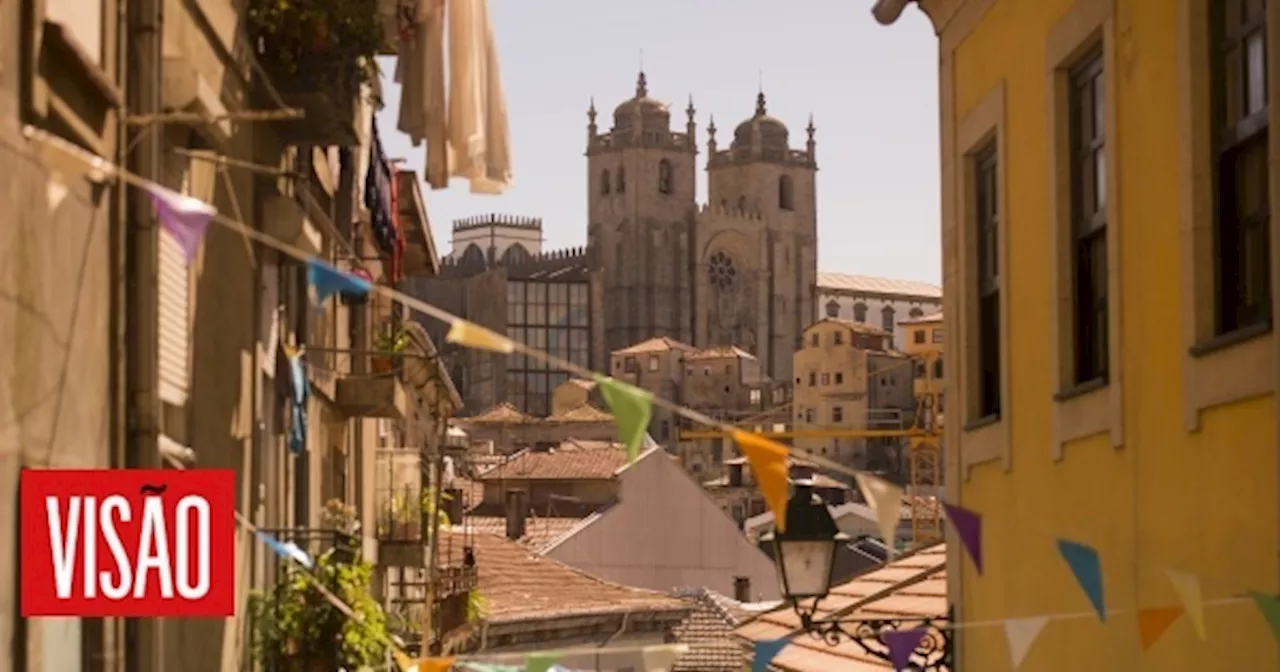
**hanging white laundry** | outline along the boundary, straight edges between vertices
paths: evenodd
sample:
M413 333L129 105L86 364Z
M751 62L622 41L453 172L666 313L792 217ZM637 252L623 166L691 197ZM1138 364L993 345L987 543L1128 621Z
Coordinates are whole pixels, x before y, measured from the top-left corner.
M401 41L394 80L401 85L401 93L398 129L408 135L415 147L426 141L426 164L423 177L433 189L446 189L452 170L448 132L445 57L445 0L416 0L416 7L410 14L413 23L405 28L405 39Z
M511 183L510 144L506 102L501 82L497 53L488 8L488 0L448 0L449 78L449 100L448 133L453 155L452 175L469 179L472 193L499 194Z

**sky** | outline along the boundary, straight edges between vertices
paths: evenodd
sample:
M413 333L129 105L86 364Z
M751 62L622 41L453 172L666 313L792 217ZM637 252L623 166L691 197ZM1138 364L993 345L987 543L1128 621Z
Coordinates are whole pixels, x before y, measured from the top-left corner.
M602 132L611 124L613 107L634 95L637 74L643 64L651 96L671 104L674 130L683 132L689 95L697 110L699 163L705 162L706 124L714 114L721 146L726 146L735 126L753 114L757 92L763 87L770 114L788 123L793 148L802 149L810 113L817 129L819 270L941 283L937 41L925 16L911 6L894 26L884 27L872 20L869 0L645 0L641 2L570 0L489 0L510 118L514 178L512 187L500 196L471 195L465 180L454 180L447 190L423 191L440 253L447 253L452 220L493 212L543 218L546 250L585 245L587 190L585 147L588 106L594 96ZM408 167L423 173L424 153L396 129L400 90L391 80L394 58L381 59L385 105L377 120L388 157L408 159ZM706 201L705 171L699 170L699 202Z

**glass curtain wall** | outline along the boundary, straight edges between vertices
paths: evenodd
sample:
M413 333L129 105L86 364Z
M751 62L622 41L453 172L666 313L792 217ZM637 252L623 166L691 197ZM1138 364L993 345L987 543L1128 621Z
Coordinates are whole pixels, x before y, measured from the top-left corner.
M586 282L556 282L533 280L513 281L507 283L507 328L510 337L584 368L590 368L588 287ZM508 359L506 390L506 401L523 412L538 417L545 417L550 413L552 393L557 386L570 378L569 374L533 358L517 354Z

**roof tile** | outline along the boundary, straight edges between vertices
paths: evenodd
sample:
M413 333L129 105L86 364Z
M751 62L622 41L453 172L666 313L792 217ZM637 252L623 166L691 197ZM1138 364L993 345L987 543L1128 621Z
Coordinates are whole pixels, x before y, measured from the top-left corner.
M557 540L580 524L586 517L539 517L531 516L526 519L525 534L518 542L536 552L543 552L548 545ZM465 526L477 533L494 534L506 537L506 518L499 516L467 516Z
M820 291L825 290L871 294L898 295L934 299L940 299L942 295L941 287L930 283L908 280L901 280L849 274L818 272L817 277L817 285Z
M550 450L524 450L513 454L509 460L477 475L478 481L511 480L553 480L612 479L617 470L627 464L627 453L621 444L610 442L575 440L571 439Z

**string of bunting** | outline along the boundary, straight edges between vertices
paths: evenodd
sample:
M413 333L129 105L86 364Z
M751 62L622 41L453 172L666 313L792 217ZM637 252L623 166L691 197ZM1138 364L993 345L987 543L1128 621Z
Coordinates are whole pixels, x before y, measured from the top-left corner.
M779 530L784 532L789 483L787 461L793 449L752 432L722 422L614 378L591 371L470 322L433 305L356 275L267 235L239 221L220 215L212 205L173 191L127 171L43 131L26 126L24 136L56 148L78 160L82 177L98 182L114 177L149 194L163 229L181 246L188 261L194 259L210 222L216 222L266 246L308 264L308 280L318 309L335 294L360 295L378 293L451 326L445 340L469 348L508 355L520 353L597 383L617 423L618 433L631 461L635 459L644 440L654 405L695 422L730 434L747 460ZM1178 618L1186 614L1199 638L1207 639L1204 608L1251 601L1269 625L1275 638L1280 639L1280 598L1252 591L1249 596L1204 601L1198 576L1169 569L1166 574L1181 604L1131 610L1138 618L1141 650L1148 650ZM853 476L875 516L885 544L892 550L905 493L900 487L868 472L855 470L808 451L801 451L809 461L825 469ZM1102 563L1097 549L1082 541L1059 539L1055 542L1060 556L1093 610L1085 614L1107 622ZM1005 628L1012 667L1018 669L1041 631L1052 620L1082 617L1075 613L949 624L940 629L957 629L999 625ZM943 502L944 511L978 576L983 574L982 517L978 512ZM879 636L897 670L906 669L913 653L933 627L885 633ZM466 657L425 659L412 663L392 644L402 670L443 671ZM791 638L757 643L752 669L761 670L784 649ZM305 553L250 529L281 555L306 565ZM51 207L65 197L66 187L48 189ZM327 595L343 613L354 613L332 594ZM540 668L528 668L529 653L525 669L551 670L555 660ZM241 517L242 525L252 525Z

